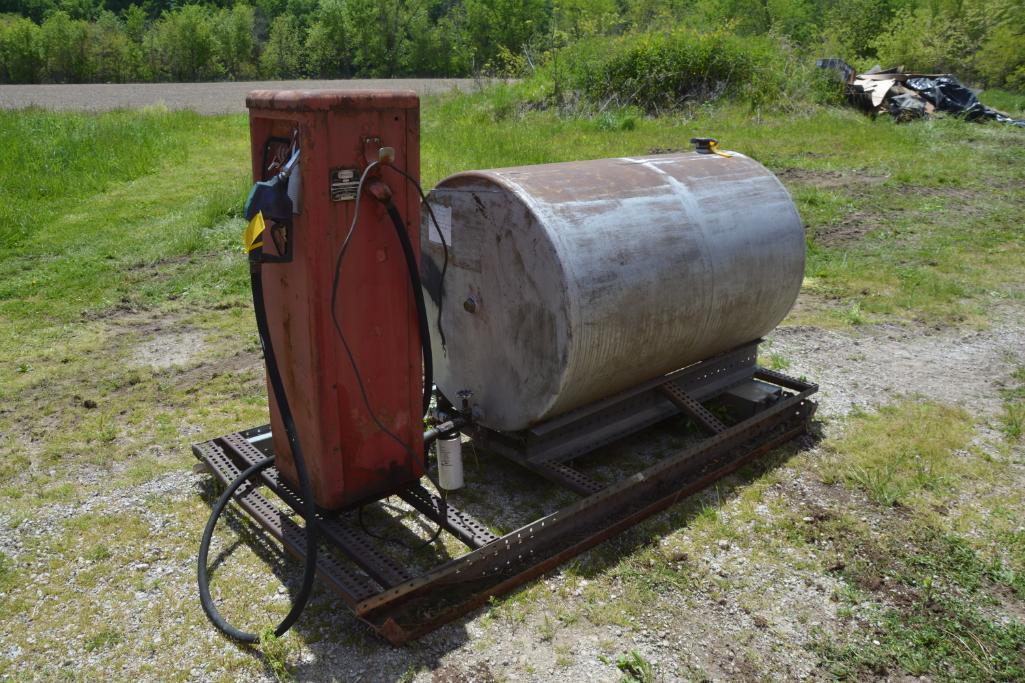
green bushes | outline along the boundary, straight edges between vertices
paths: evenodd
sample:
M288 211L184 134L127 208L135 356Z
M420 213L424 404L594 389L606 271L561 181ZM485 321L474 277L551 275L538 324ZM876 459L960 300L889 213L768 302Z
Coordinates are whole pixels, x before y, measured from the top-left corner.
M81 82L87 80L89 68L87 51L89 27L87 22L73 19L64 11L55 11L42 23L39 38L40 49L43 56L42 79L51 82Z
M144 44L151 72L160 80L183 81L206 80L218 76L219 66L214 59L216 51L212 17L200 5L187 5L177 10L165 12L146 36Z
M720 32L701 35L687 28L665 34L650 34L618 40L609 56L597 64L587 64L577 75L583 93L592 101L604 106L611 104L618 106L635 105L650 113L676 109L688 103L711 101L723 96L758 98L771 86L773 47L772 41L761 38L743 38Z
M627 0L231 0L172 0L82 0L0 0L0 82L110 81L490 75L524 77L540 72L549 78L557 102L564 93L581 94L598 102L636 103L653 112L708 98L749 96L758 104L786 101L792 93L821 87L807 69L817 57L841 57L858 67L901 64L922 71L952 71L971 85L1025 89L1025 4L1019 0Z
M910 70L930 72L953 72L968 81L991 88L1004 87L1025 91L1025 5L1018 0L968 0L962 3L929 3L903 9L872 43L880 61L886 64L901 64Z
M803 102L824 100L824 75L813 68L808 59L798 54L786 41L763 36L742 37L723 30L704 34L683 27L674 31L589 40L570 47L547 64L544 75L551 82L545 97L558 103L575 103L596 111L634 106L651 115L725 98L750 102L753 106L784 105L791 100Z
M1004 25L996 28L981 45L975 56L979 74L984 82L991 86L1004 87L1021 92L1025 92L1025 33L1015 33L1011 27Z
M211 28L214 45L214 59L222 70L225 77L235 80L252 79L256 74L253 60L255 53L254 29L255 13L252 7L244 4L238 4L230 9L222 9L214 16Z
M10 18L5 21L0 16L0 81L11 83L30 83L38 81L43 62L39 42L39 27L28 18Z

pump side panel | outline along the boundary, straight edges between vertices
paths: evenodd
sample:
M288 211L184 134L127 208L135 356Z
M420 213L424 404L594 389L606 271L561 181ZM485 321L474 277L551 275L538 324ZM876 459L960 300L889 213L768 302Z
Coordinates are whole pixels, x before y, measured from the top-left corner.
M332 321L331 302L335 262L353 217L355 201L333 201L330 189L331 170L342 167L362 171L381 145L396 148L395 165L419 177L419 103L413 93L263 92L249 96L254 177L262 177L263 148L268 135L285 135L297 126L300 135L302 197L300 214L294 217L294 262L263 265L263 282L273 343L319 506L335 509L388 495L422 476L422 461L381 431L363 401L355 373ZM384 207L364 193L357 225L341 268L336 311L374 414L417 455L423 452L421 415L422 373L415 308L400 245ZM419 202L415 190L397 174L385 170L381 177L393 190L395 204L405 219L415 251L419 249ZM278 468L293 485L297 484L294 463L274 396L270 397L271 417Z

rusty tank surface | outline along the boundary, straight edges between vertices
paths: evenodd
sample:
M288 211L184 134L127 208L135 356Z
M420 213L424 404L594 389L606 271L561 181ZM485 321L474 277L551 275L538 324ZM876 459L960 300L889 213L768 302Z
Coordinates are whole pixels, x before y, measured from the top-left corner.
M433 226L425 207L421 229L425 288L432 325L436 384L449 400L468 390L478 423L496 430L517 431L763 336L783 319L795 302L804 272L805 234L791 196L775 176L757 162L741 154L676 154L562 163L458 173L441 181L427 198L439 225ZM437 315L445 241L449 250L440 322Z

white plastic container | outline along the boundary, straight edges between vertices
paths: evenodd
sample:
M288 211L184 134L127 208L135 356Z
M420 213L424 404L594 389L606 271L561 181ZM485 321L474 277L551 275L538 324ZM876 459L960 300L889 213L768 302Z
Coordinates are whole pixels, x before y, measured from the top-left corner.
M462 488L464 484L461 435L457 432L451 435L440 437L436 440L439 469L439 484L442 489L449 491Z

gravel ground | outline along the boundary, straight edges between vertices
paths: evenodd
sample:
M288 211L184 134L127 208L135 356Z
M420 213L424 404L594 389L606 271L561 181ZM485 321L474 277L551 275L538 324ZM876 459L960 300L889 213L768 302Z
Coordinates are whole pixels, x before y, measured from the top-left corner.
M768 338L770 351L783 354L792 364L785 372L794 375L805 375L820 384L818 399L820 416L841 417L857 407L871 408L901 395L922 395L938 401L962 405L977 414L992 415L1000 411L1001 400L995 384L1011 375L1014 363L1025 359L1025 320L1019 307L1009 305L990 309L993 326L985 330L966 328L936 328L925 325L880 324L843 332L800 326L778 328Z
M245 97L250 91L262 89L337 89L360 90L401 89L413 90L421 96L443 93L455 89L470 91L479 87L479 82L473 79L362 79L358 80L315 80L185 83L91 84L5 85L0 88L0 108L13 109L33 106L55 110L83 110L100 111L125 108L136 108L162 104L171 110L190 109L203 114L241 113L245 111Z
M615 574L620 558L638 554L637 540L613 540L526 587L518 599L481 610L403 648L392 648L355 620L345 606L321 589L289 642L291 674L298 680L468 682L485 681L616 681L616 656L634 650L656 666L657 680L758 680L769 673L783 680L823 679L814 653L804 646L811 630L842 630L835 597L841 580L810 567L808 551L795 547L765 548L742 537L739 542L698 536L686 517L652 549L688 571L690 584L681 590L660 590L656 599L631 612L631 593L637 580ZM129 661L91 650L75 620L69 618L60 636L67 649L32 676L47 678L89 676L151 678L155 669L139 668L141 658L190 680L226 680L238 675L239 648L220 637L197 613L192 547L196 530L185 526L175 511L210 495L208 476L180 470L127 489L99 494L77 506L56 504L23 521L15 532L8 523L0 525L0 550L17 558L25 544L45 539L65 521L84 513L120 518L136 515L153 533L150 543L125 560L125 575L139 583L122 628L143 635ZM999 410L995 389L1015 359L1025 358L1025 313L1017 303L994 311L994 325L987 330L884 324L839 331L808 327L782 327L771 336L768 349L789 359L791 374L804 374L821 384L820 402L826 437L844 428L842 417L855 408L888 404L896 395L917 393L952 403L963 403L984 418ZM852 496L795 466L779 467L754 510L755 519L768 522L784 514L810 520L809 511L837 504L836 496ZM731 478L703 495L727 523L744 515L741 491L752 483ZM657 429L631 440L632 453L666 445L667 434ZM0 654L17 661L31 642L15 645L0 628ZM872 526L887 524L880 514L852 497L839 503L858 507ZM96 620L119 619L123 606L98 602ZM144 362L162 347L156 338L137 349L136 362ZM499 510L514 503L515 495L489 495L487 503ZM56 579L48 573L34 570L29 591ZM59 615L64 607L44 597L38 606ZM808 443L801 446L808 458L817 458L821 448ZM204 644L204 655L190 654L192 638ZM92 562L80 557L68 581ZM489 476L505 476L486 460L481 462ZM249 670L246 677L273 679L267 667L261 675ZM187 641L180 641L183 618L189 633Z

